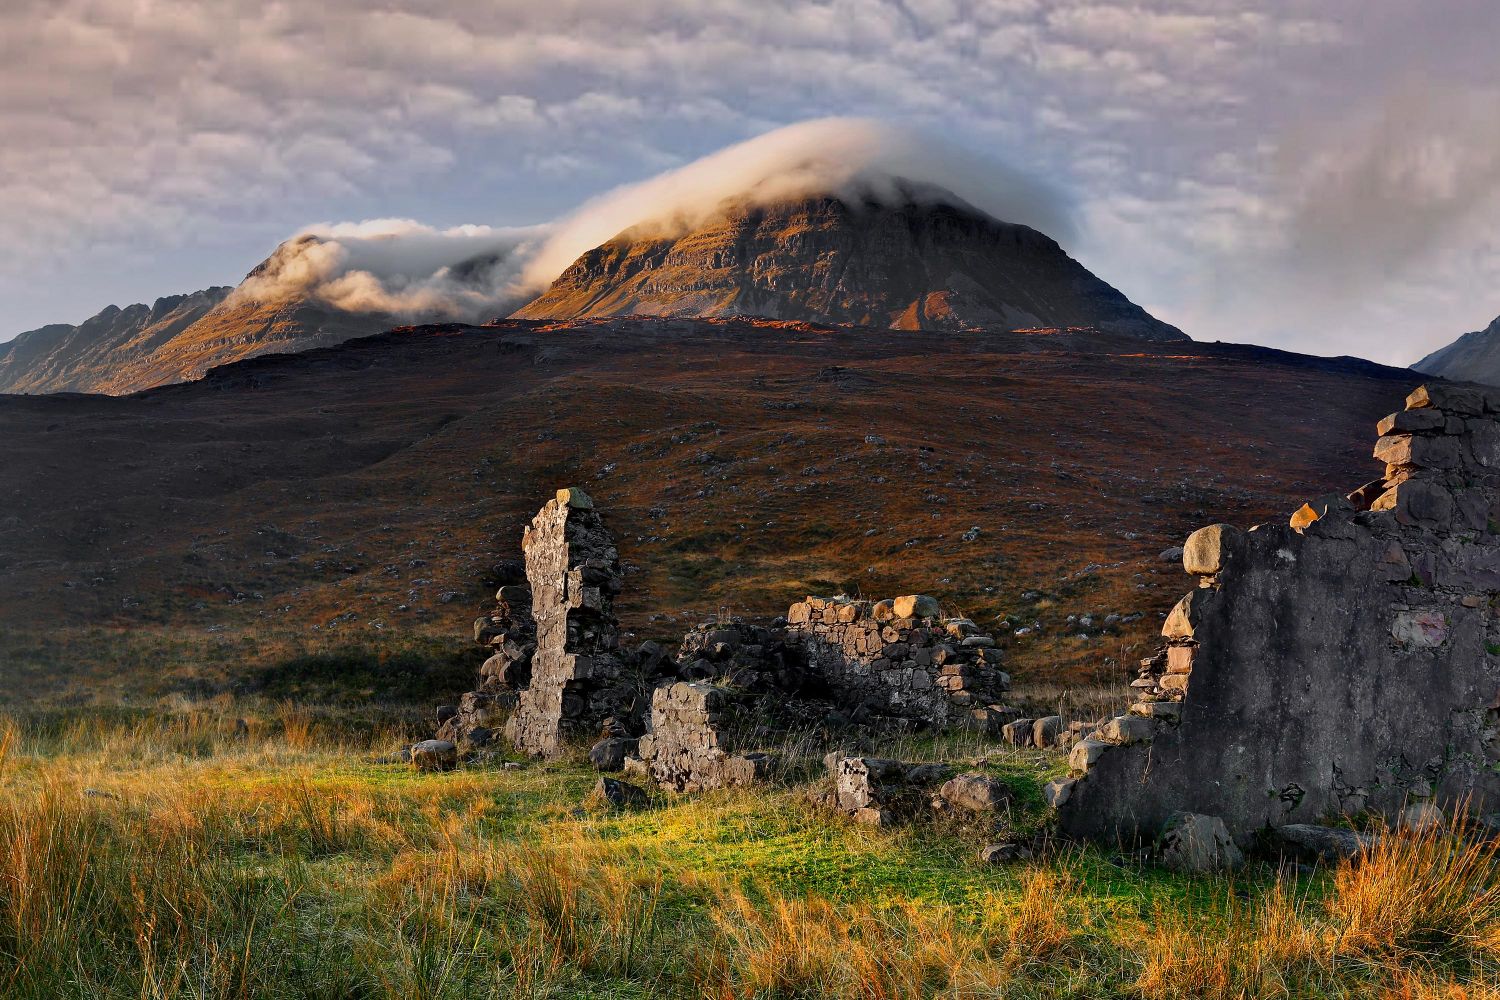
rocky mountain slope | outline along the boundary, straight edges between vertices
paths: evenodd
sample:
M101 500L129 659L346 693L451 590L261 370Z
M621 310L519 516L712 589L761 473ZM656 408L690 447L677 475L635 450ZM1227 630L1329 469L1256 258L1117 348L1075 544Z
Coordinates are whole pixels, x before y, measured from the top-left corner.
M1045 327L1093 327L1105 332L1161 341L1188 339L1180 330L1157 320L1067 255L1052 239L1028 227L999 222L975 210L947 203L911 200L893 207L873 201L850 203L830 196L767 207L732 207L720 218L686 234L662 235L650 228L633 228L579 258L542 295L512 315L525 320L638 315L719 317L746 316L915 330L1012 330Z
M1466 333L1450 344L1426 356L1412 366L1417 371L1462 381L1470 381L1500 386L1500 316L1483 330Z
M161 298L151 305L110 306L78 325L56 324L25 332L0 345L0 392L13 393L80 392L95 391L123 368L184 333L221 303L231 290L225 285L187 294Z
M220 286L193 293L162 298L151 305L111 306L77 326L59 324L28 331L0 345L0 393L88 392L120 395L155 386L199 378L211 367L268 353L302 351L389 329L402 321L388 314L346 312L303 297L263 303L232 294L232 287Z
M520 529L559 485L580 485L595 498L619 541L629 587L617 609L640 638L672 639L719 608L769 618L806 594L930 592L1004 638L1008 668L1021 680L1127 680L1185 585L1179 561L1161 555L1210 518L1244 525L1287 516L1305 500L1381 474L1370 454L1369 428L1421 380L1413 372L1237 345L1151 342L1093 333L903 332L768 321L612 320L407 328L300 354L261 357L214 370L204 379L126 397L6 396L0 406L0 700L63 690L214 690L214 685L337 672L340 694L387 690L349 677L375 667L418 678L425 655L471 656L466 630L495 590L495 564L519 558Z

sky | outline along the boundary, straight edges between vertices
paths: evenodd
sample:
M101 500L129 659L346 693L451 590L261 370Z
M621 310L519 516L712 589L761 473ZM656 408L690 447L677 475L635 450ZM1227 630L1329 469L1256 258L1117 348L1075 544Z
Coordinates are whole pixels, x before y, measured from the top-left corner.
M1026 0L548 0L320 0L316 3L257 0L6 0L0 29L0 339L48 322L77 322L106 306L238 281L283 240L308 228L345 233L389 219L418 232L485 240L569 216L583 203L784 125L836 115L878 119L994 163L997 177L1032 177L1060 195L1069 218L1052 235L1094 272L1196 339L1236 341L1405 364L1500 315L1500 77L1493 58L1500 8L1493 0L1264 0L1144 0L1134 3Z

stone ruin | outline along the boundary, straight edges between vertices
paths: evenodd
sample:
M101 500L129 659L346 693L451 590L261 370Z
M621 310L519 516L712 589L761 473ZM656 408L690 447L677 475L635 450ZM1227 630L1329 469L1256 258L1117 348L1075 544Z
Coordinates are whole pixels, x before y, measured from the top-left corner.
M998 703L1010 686L1010 677L998 668L1002 658L994 640L966 618L943 619L937 600L919 595L875 602L837 598L809 597L788 609L787 632L801 641L811 672L820 676L829 686L877 713L917 720L939 727L967 722L991 732L1015 715Z
M480 670L480 687L439 712L439 740L472 749L491 743L508 709L503 736L518 750L535 756L556 756L578 737L596 737L589 756L601 770L629 772L683 792L745 784L765 777L774 759L754 744L775 743L789 731L830 723L938 727L966 724L994 734L1018 714L998 702L1010 687L994 639L966 619L944 617L936 599L918 595L877 602L809 596L769 625L722 617L689 630L673 657L656 642L623 646L612 603L624 583L617 551L590 498L579 489L564 489L536 515L523 538L527 587L510 581L497 592L496 608L474 623L475 640L493 651Z
M564 490L538 514L525 538L527 588L502 587L496 610L476 624L476 638L493 648L478 689L449 711L440 735L482 746L511 704L506 736L523 752L553 756L574 736L600 733L591 755L601 770L622 770L684 792L744 784L763 778L774 764L764 738L793 719L977 729L1008 744L1066 752L1071 775L1046 787L1059 831L1074 838L1134 844L1156 840L1163 859L1186 867L1232 862L1265 831L1324 856L1359 848L1360 835L1320 825L1331 818L1369 813L1412 823L1452 808L1493 809L1500 794L1500 457L1500 390L1439 383L1413 391L1404 410L1382 419L1374 456L1386 463L1383 477L1350 492L1305 503L1286 523L1201 528L1183 545L1183 567L1199 584L1166 615L1162 649L1143 661L1128 711L1100 723L1024 718L1001 702L1009 686L994 640L966 619L945 618L935 600L918 595L880 602L808 596L768 626L721 618L694 628L672 657L655 642L623 650L610 605L622 582L617 554L592 503L578 490ZM885 823L925 798L934 809L1004 795L982 775L958 775L933 794L940 772L921 765L834 754L829 805L867 821Z
M1500 390L1436 383L1409 395L1405 410L1382 419L1374 456L1386 463L1384 477L1347 494L1323 497L1304 505L1285 523L1262 524L1245 531L1221 523L1197 530L1184 545L1183 566L1199 583L1165 619L1163 653L1147 661L1135 685L1142 699L1071 748L1070 777L1048 788L1063 833L1094 840L1137 842L1181 825L1183 814L1214 818L1242 846L1267 829L1305 831L1328 818L1371 813L1415 823L1443 808L1493 809L1500 793L1500 461Z

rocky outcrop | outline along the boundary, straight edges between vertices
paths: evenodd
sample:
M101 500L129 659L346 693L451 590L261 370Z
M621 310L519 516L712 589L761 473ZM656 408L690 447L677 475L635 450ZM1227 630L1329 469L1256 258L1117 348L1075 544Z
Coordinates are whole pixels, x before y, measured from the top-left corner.
M1151 340L1187 340L1181 331L1154 318L1068 256L1052 239L1030 228L998 221L945 196L946 203L923 198L896 205L823 197L766 207L730 206L719 219L686 234L662 235L658 227L629 230L579 258L539 297L512 315L523 320L633 315L718 317L738 315L899 329L1019 329L1082 327Z
M506 724L505 735L519 751L551 757L561 752L568 737L585 734L621 708L619 637L612 604L624 581L617 550L590 498L578 488L559 490L556 497L541 509L523 535L522 546L532 598L531 615L535 623L535 648L531 655L528 682L518 691L516 707Z
M1241 843L1260 830L1370 811L1395 820L1414 803L1489 809L1500 795L1500 519L1500 391L1436 383L1413 391L1404 410L1382 419L1374 455L1386 464L1383 477L1351 493L1312 500L1285 522L1245 530L1217 524L1193 533L1184 549L1184 566L1199 582L1163 625L1166 663L1151 697L1093 732L1070 751L1072 777L1047 789L1062 828L1073 835L1106 840L1154 839L1174 813L1187 812L1219 818Z
M853 708L862 706L878 714L941 726L964 722L989 731L1015 716L999 703L1011 684L994 639L967 619L943 617L939 603L929 596L915 595L877 602L810 596L788 609L786 633L802 645L810 673L833 691L835 703Z

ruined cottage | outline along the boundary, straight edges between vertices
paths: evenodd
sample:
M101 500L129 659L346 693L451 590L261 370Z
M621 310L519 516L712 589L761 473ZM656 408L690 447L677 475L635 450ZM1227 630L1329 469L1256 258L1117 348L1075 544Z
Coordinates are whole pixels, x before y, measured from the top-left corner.
M1153 837L1179 812L1216 816L1242 842L1264 829L1372 811L1393 818L1471 801L1472 810L1494 809L1500 793L1500 618L1500 391L1453 385L1429 385L1412 392L1405 409L1380 421L1375 457L1387 463L1383 477L1351 493L1324 497L1305 505L1287 521L1242 530L1217 524L1196 531L1185 545L1184 566L1198 586L1175 606L1162 629L1168 647L1137 684L1144 699L1072 748L1071 777L1048 788L1063 832L1086 839L1131 841Z

